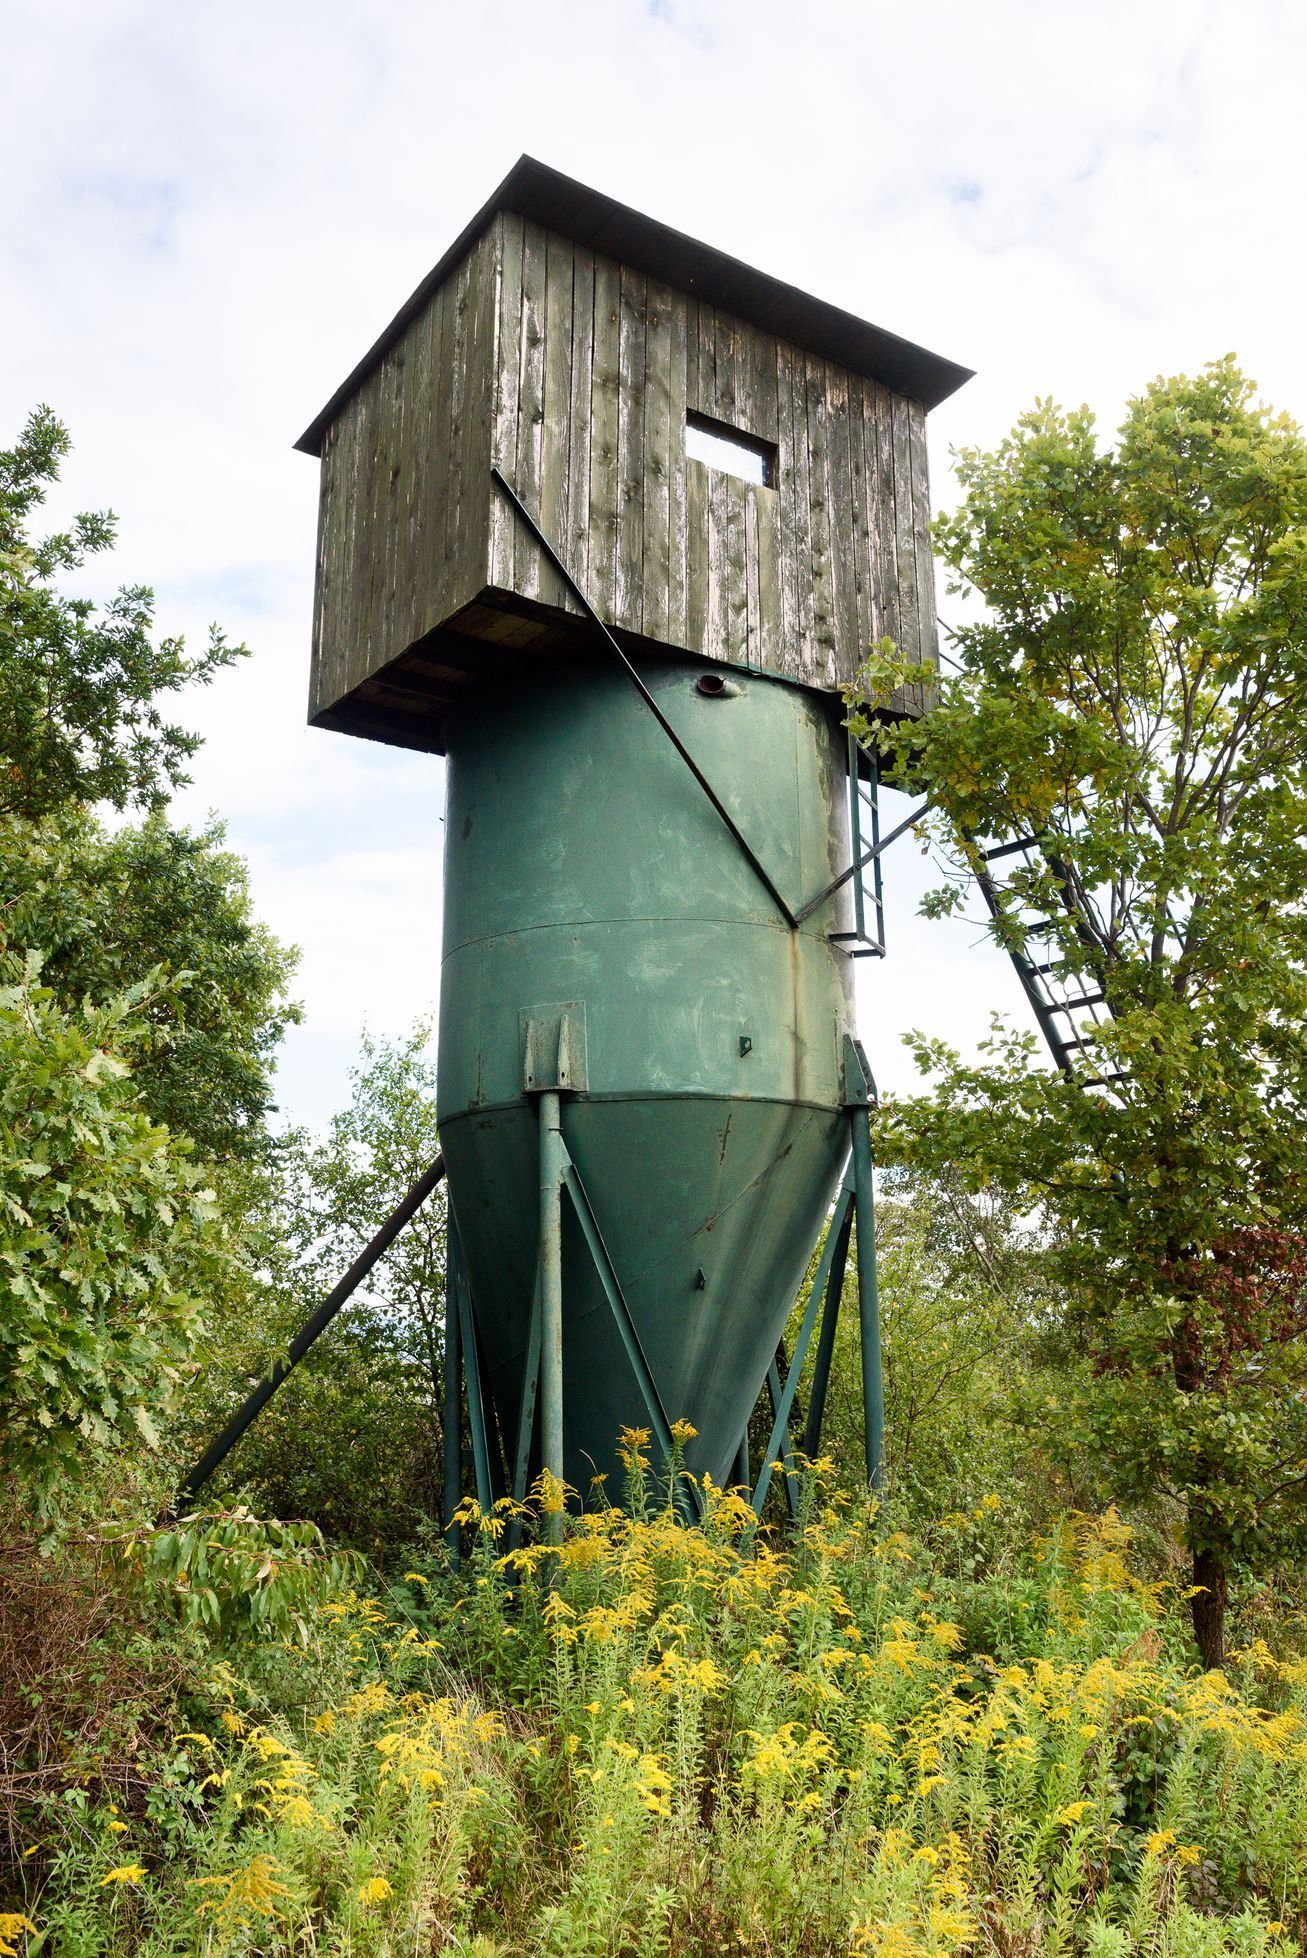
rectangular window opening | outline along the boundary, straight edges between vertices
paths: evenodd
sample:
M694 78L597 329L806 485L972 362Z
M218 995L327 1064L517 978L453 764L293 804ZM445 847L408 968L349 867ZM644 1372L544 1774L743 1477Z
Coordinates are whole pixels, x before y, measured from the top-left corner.
M747 434L728 425L691 412L686 418L685 441L686 456L758 486L774 488L777 482L777 450L774 444Z

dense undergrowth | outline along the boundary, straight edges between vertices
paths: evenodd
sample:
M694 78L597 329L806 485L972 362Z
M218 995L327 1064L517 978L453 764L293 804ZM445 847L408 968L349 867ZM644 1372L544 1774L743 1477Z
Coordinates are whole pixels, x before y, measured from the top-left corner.
M710 1491L706 1526L689 1531L633 1477L626 1505L570 1521L562 1549L510 1548L511 1514L469 1515L472 1551L456 1574L440 1552L417 1556L400 1584L299 1600L297 1633L204 1644L194 1628L171 1695L135 1717L138 1747L111 1781L94 1770L27 1805L0 1951L67 1954L404 1953L878 1953L895 1958L991 1953L1183 1958L1301 1951L1307 1926L1307 1662L1256 1637L1224 1673L1199 1673L1184 1638L1181 1599L1131 1573L1129 1533L1115 1516L1071 1518L1039 1542L1013 1549L998 1498L935 1526L917 1543L812 1484L801 1529L786 1539L758 1538L747 1504Z

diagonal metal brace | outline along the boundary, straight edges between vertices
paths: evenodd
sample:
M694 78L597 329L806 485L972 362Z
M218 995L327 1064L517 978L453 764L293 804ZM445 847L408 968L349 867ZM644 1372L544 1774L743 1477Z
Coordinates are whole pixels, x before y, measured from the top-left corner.
M480 1356L467 1276L456 1226L451 1219L447 1280L452 1291L459 1324L478 1505L483 1514L490 1514L494 1501L493 1474Z
M920 822L929 811L929 803L923 803L878 842L867 850L834 879L824 887L794 915L795 926L801 925L826 901L870 864L875 861L900 837Z
M780 1386L773 1363L774 1420L751 1503L757 1516L761 1516L776 1460L788 1447L788 1423L803 1366L823 1299L830 1310L828 1294L832 1281L838 1291L843 1279L843 1259L836 1263L837 1248L846 1254L854 1200L853 1168L849 1168L827 1234L784 1385Z
M334 1288L307 1319L290 1344L284 1357L279 1357L186 1478L180 1492L181 1499L190 1501L218 1468L289 1376L446 1174L443 1155L438 1153L431 1165L414 1184Z
M564 1144L563 1185L569 1195L590 1255L614 1318L643 1399L653 1434L666 1459L670 1460L674 1447L670 1424L634 1322L578 1172ZM696 1485L688 1477L684 1487L697 1518L702 1515L702 1498Z
M793 930L798 921L765 868L647 686L554 547L497 464L492 464L491 477L535 540L545 557L561 578L591 624L598 631L715 810L786 923Z

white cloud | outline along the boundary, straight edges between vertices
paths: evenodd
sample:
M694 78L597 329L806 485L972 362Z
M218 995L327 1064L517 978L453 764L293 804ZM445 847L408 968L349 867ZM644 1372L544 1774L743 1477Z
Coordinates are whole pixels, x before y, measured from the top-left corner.
M1307 14L1277 0L1098 0L1060 9L1040 0L929 0L913 9L821 0L798 9L770 0L491 0L475 9L433 0L332 0L162 8L145 0L49 0L6 19L6 226L0 244L0 440L42 398L70 423L77 445L60 506L114 504L121 517L121 549L93 577L154 582L164 625L199 637L215 617L255 646L255 658L193 704L207 740L185 808L225 812L272 927L303 944L308 1027L292 1039L284 1074L290 1106L319 1114L338 1089L356 1023L397 1027L432 996L437 948L440 766L429 761L304 728L316 489L314 465L289 444L522 149L981 371L932 422L937 501L949 497L948 444L996 440L1036 392L1092 402L1110 425L1143 380L1235 348L1277 404L1307 415L1301 226ZM964 933L904 922L888 963L863 976L869 1040L881 1074L902 1079L896 1033L923 1018L970 1040L994 1003L1017 1006L1009 974ZM913 886L891 858L891 894Z

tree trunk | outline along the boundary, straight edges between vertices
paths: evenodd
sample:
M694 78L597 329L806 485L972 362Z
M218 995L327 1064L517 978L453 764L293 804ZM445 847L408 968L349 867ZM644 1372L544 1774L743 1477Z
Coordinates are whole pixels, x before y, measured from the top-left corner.
M1225 1564L1217 1552L1207 1549L1194 1552L1193 1560L1193 1584L1197 1587L1191 1601L1191 1611L1194 1634L1206 1670L1220 1669L1225 1664L1225 1622L1228 1588Z

